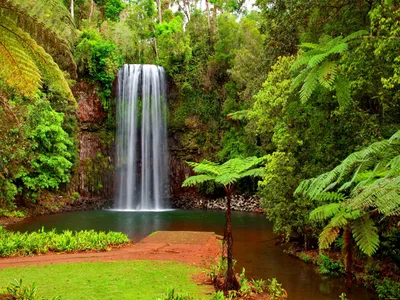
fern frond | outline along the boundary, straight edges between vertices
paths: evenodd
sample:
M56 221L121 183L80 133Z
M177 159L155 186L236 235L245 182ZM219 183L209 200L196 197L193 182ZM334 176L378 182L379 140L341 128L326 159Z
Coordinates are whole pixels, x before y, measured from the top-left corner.
M263 168L255 168L257 169L252 169L239 174L240 178L249 177L247 176L254 177L262 177L265 173L265 169Z
M215 165L203 162L201 163L196 165L193 170L197 173L200 174L212 174L216 176L221 174L220 173L218 169Z
M336 188L343 191L351 188L350 182L356 182L357 181L355 173L362 173L371 170L375 170L376 173L381 170L381 166L385 166L388 169L387 174L392 174L391 176L398 174L398 158L400 150L400 145L392 141L396 139L383 140L385 141L376 142L361 150L351 154L339 165L332 170L317 177L306 181L300 184L294 193L307 195L313 199L318 199L320 194ZM364 180L357 185L357 190L363 188L363 183L367 185L371 184L370 182ZM397 136L398 132L394 134Z
M331 48L327 53L332 54L339 54L343 53L348 50L348 45L349 44L341 42L343 43L340 43Z
M204 174L199 174L201 175L196 175L188 177L184 182L183 181L182 187L189 187L203 183L207 181L215 180L215 176L208 175Z
M30 1L16 0L0 0L0 14L2 17L0 23L8 22L12 23L23 31L28 33L35 41L49 53L62 69L68 71L74 79L76 76L76 65L72 55L73 45L73 40L75 28L68 9L59 1L55 0L34 0Z
M335 84L336 96L340 107L345 108L349 106L352 101L351 96L350 87L350 83L346 77L339 75L336 78Z
M249 110L240 110L242 111L238 111L231 113L230 113L226 116L230 119L235 120L239 120L248 119L249 117Z
M354 221L351 226L353 235L357 245L364 254L370 256L376 252L379 246L379 239L378 230L373 221L367 213L363 218L360 218Z
M320 206L313 210L310 214L310 220L325 220L337 214L340 209L341 205L341 203L332 203Z
M292 87L295 88L296 88L302 84L307 77L309 70L309 68L305 68L307 69L302 70L295 78L292 83Z
M357 189L353 192L353 196L347 205L353 209L365 209L370 208L377 209L379 213L385 216L390 216L397 215L397 213L400 208L400 176L393 178L384 178L366 186L361 187Z
M28 96L33 96L36 91L41 87L41 74L39 69L34 60L27 50L25 44L19 39L22 38L27 41L32 42L29 36L16 27L12 27L10 28L0 24L0 61L2 61L2 67L0 71L0 79L5 82L8 86L16 88L21 94Z
M12 23L3 20L0 24L0 59L3 63L3 67L0 71L0 78L8 85L14 88L22 94L29 97L33 96L40 87L42 82L46 82L50 89L59 94L73 105L77 105L68 84L62 72L54 62L51 56L47 54L45 50L41 47L26 33Z
M301 88L300 93L300 100L304 103L308 101L312 94L315 90L318 84L318 74L319 76L318 70L315 68L308 73L303 85Z
M364 35L368 35L369 33L369 32L365 30L362 30L355 32L349 35L343 39L343 42L347 42L351 40Z
M335 62L325 61L321 66L319 72L319 79L318 79L320 84L327 89L332 90L336 78L337 72L337 66Z
M316 49L319 49L320 45L319 47L319 44L309 43L302 43L301 45L300 43L300 48Z
M240 179L240 176L236 173L223 173L215 178L215 182L223 185L226 186L233 184L239 179Z
M320 64L321 62L327 58L330 54L329 52L325 52L317 55L314 55L308 62L308 66L311 68L313 68Z
M340 227L334 226L333 227L328 224L323 230L320 235L318 240L319 248L321 249L325 249L329 248L332 243L336 240L339 235L340 231Z

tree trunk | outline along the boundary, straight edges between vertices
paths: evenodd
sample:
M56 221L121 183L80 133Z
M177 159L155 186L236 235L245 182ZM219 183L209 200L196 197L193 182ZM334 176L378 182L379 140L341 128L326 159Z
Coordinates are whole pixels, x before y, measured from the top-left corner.
M74 0L70 0L70 9L73 22L74 20Z
M92 15L93 15L94 5L95 5L94 0L91 0L90 9L88 19L89 24L91 23Z
M162 21L162 11L161 4L161 0L156 0L158 9L158 11L159 22L161 25Z
M210 0L205 0L206 6L206 11L207 19L208 29L211 34L211 29L210 16L209 1Z
M231 216L231 196L232 188L228 186L226 189L227 203L226 218L226 222L224 236L227 247L227 261L228 263L227 268L227 272L225 282L225 288L224 286L225 291L234 290L239 290L239 284L234 273L233 266L233 239L232 235Z
M352 271L353 259L352 246L353 248L352 242L352 238L350 226L348 223L345 227L344 234L344 240L343 238L344 243L345 261L346 283L347 287L350 288L352 287Z

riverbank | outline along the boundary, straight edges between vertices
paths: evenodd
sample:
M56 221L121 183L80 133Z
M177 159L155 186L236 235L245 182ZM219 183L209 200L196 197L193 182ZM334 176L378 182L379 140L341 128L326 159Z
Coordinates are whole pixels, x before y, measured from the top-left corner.
M362 286L370 291L375 293L379 298L388 299L400 299L400 275L398 266L393 262L379 260L375 258L365 258L355 257L353 263L352 277L354 285ZM284 251L289 255L308 263L312 264L316 266L316 272L324 276L341 278L345 279L345 268L341 258L342 254L338 251L329 251L311 250L295 251L292 249Z

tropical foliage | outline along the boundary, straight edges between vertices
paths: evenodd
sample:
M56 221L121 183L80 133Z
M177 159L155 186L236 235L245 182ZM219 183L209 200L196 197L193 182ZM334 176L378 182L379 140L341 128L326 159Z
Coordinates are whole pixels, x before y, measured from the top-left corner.
M67 230L57 234L55 230L46 232L43 228L37 232L27 233L11 232L0 227L0 235L2 242L0 246L0 257L19 256L17 255L23 256L37 254L43 254L50 251L55 252L71 252L93 250L104 251L110 247L129 243L130 241L126 235L118 232L96 232L92 230L88 231L81 231L75 232Z

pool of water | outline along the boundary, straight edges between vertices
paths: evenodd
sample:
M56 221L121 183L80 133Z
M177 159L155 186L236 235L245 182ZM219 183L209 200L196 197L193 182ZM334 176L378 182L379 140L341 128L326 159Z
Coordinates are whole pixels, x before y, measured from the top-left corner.
M272 226L262 214L234 212L232 218L234 245L234 258L238 261L236 271L240 272L243 266L248 277L268 279L273 277L283 284L288 293L290 299L338 299L341 293L346 293L349 299L375 299L375 297L362 288L355 287L351 290L347 290L343 280L323 277L315 272L314 266L289 256L283 252L283 248L276 246L277 238L272 231ZM59 230L77 230L90 229L108 231L119 231L127 234L133 241L137 242L154 231L161 230L177 231L181 230L194 231L211 231L222 235L225 221L224 213L220 211L200 211L174 210L159 212L126 212L101 210L103 211L91 211L64 213L43 216L27 219L17 224L9 225L6 229L21 231L34 231L44 227L46 231L55 228Z

